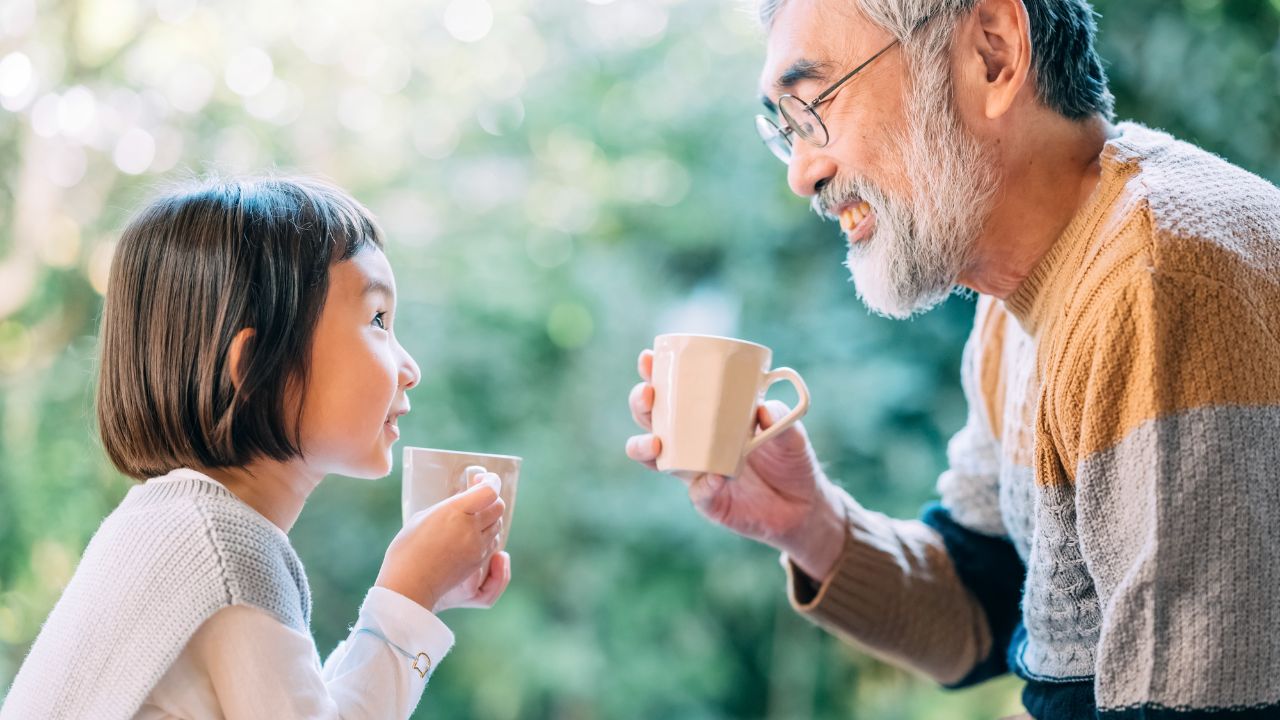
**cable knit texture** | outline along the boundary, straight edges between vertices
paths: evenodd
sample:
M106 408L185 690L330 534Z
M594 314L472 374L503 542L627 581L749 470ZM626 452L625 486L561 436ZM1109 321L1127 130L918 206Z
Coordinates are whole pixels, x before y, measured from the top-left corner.
M808 591L792 567L792 601L813 619L946 682L1005 654L1005 665L1030 681L1024 701L1053 717L1207 717L1245 711L1256 717L1280 715L1280 419L1280 189L1165 133L1126 123L1104 149L1099 186L1017 292L1004 301L981 296L962 371L969 408L968 423L949 445L950 468L938 481L945 513L924 518L938 533L931 548L920 547L929 537L850 505L850 534L843 561L827 584ZM1022 562L1003 562L1005 577L1024 573L1019 618L1005 618L990 592L991 568L961 546L1006 538ZM1012 622L1018 624L1007 645L984 658L973 651ZM988 632L955 622L979 607ZM868 569L864 559L871 550L887 559ZM933 612L942 597L949 611Z
M283 532L220 485L193 471L178 470L132 488L118 507L105 520L89 544L74 575L37 637L7 696L0 718L16 720L35 718L69 718L122 719L131 718L197 629L218 610L235 604L258 607L293 629L309 633L311 598L301 562Z

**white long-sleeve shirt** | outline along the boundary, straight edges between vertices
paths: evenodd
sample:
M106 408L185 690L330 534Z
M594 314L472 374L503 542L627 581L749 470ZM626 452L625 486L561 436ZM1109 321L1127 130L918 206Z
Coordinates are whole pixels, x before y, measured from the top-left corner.
M258 608L239 604L219 610L199 628L138 711L135 720L159 720L173 718L225 718L229 720L279 718L307 719L408 718L414 710L433 671L453 645L454 635L438 617L412 600L385 588L374 587L367 593L352 633L321 663L312 637L289 627ZM375 630L416 658L408 659L387 642L359 628ZM425 676L413 667L416 659L418 668L427 668Z

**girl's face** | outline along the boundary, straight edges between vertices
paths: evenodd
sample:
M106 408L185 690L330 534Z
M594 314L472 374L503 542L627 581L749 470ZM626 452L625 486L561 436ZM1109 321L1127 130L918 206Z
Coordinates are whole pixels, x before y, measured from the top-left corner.
M399 437L398 418L410 410L406 391L420 381L420 369L394 336L395 282L389 262L381 250L370 245L349 259L330 266L326 301L313 336L308 385L303 405L301 441L305 464L317 471L370 479L388 475L392 466L392 446Z

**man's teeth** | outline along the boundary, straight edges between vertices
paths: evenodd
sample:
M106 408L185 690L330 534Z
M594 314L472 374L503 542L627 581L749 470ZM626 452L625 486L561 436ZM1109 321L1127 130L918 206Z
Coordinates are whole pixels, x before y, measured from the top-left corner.
M848 232L852 230L868 216L871 212L871 207L867 202L863 201L856 205L847 208L842 211L840 215L840 223L843 231Z

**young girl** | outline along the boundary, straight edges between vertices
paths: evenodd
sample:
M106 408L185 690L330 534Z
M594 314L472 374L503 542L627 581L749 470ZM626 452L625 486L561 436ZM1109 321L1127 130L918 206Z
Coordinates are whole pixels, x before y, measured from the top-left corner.
M374 479L390 472L398 419L410 410L406 394L420 379L419 369L394 335L396 286L376 223L364 207L337 188L309 179L261 179L206 183L163 198L144 209L122 234L112 267L102 323L98 418L106 453L122 472L140 481L98 530L15 679L0 716L8 718L406 718L414 710L431 672L452 646L453 634L434 614L448 607L491 607L510 582L510 559L494 551L503 512L495 475L482 476L469 490L416 515L393 540L350 634L322 665L309 632L311 600L304 570L286 535L311 491L330 473Z

